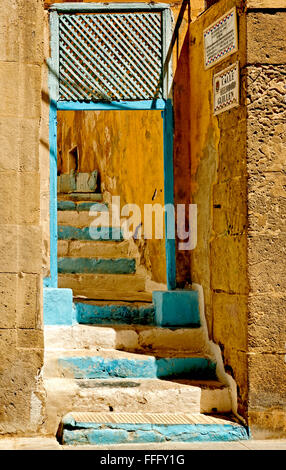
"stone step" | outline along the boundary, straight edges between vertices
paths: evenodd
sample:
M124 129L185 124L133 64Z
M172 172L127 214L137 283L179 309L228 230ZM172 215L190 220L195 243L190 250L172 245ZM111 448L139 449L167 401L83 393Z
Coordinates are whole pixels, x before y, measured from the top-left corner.
M123 302L108 302L110 303L95 301L76 301L74 303L76 311L76 316L78 323L90 325L111 325L117 324L129 325L127 324L151 325L155 325L155 316L154 305L149 303Z
M129 253L129 241L98 241L94 240L92 241L88 241L80 240L82 241L72 240L58 240L58 256L63 257L95 258L128 258L132 256Z
M162 355L157 357L152 355L140 354L108 349L94 350L72 350L47 350L45 353L45 360L44 373L46 377L60 377L80 379L144 378L184 378L190 380L216 380L216 364L210 357L206 357L199 355L186 356L182 351L180 356L177 352L175 357L165 357L163 351L158 353Z
M45 350L62 349L69 349L72 344L73 349L95 349L99 348L112 349L147 354L151 352L156 356L163 352L168 353L174 356L183 352L188 355L198 354L211 356L205 332L203 328L164 328L152 326L132 325L82 325L77 324L72 326L45 326L44 330L45 344Z
M164 402L164 409L168 412L187 412L200 413L201 389L195 385L188 386L162 380L152 379L111 379L107 380L97 379L82 380L59 378L44 378L44 385L47 397L46 404L46 408L47 420L46 424L48 433L55 435L62 417L73 410L89 412L91 411L104 412L112 410L115 412L128 412L131 408L142 412L160 412Z
M76 214L80 214L84 217L86 212L88 212L91 210L99 212L107 212L109 211L107 203L102 203L86 201L80 201L62 200L58 200L57 204L58 216L58 220L61 216L65 220L64 214L61 212L67 212L67 218L70 213Z
M123 235L120 227L89 227L89 226L82 228L75 227L68 225L58 225L58 240L78 240L113 241L123 241Z
M86 273L93 274L134 274L136 270L136 263L135 259L127 258L108 259L100 258L81 258L67 257L61 258L61 256L58 260L58 273L62 274L67 273L75 274L76 273L82 274Z
M79 297L88 299L99 300L116 300L139 301L147 302L152 301L152 293L146 292L145 289L145 278L137 274L124 274L120 275L108 274L59 274L58 279L58 286L61 288L68 288L72 289L75 298Z
M95 210L91 212L85 211L58 211L57 218L57 222L59 226L71 226L79 228L90 227L95 227L97 223L97 225L101 225L105 227L121 227L121 221L113 221L109 213L107 212L101 212L99 218L95 208Z
M73 411L64 417L61 428L61 443L75 445L86 444L100 445L105 444L113 444L159 442L224 441L248 440L248 434L246 428L233 420L200 414L184 413L118 413L110 412L106 413L88 412L90 413Z
M231 396L229 387L217 381L183 381L185 382L153 379L111 379L107 380L97 379L82 380L78 379L52 378L45 378L44 385L47 395L47 413L52 425L58 427L55 423L59 423L61 417L72 410L77 411L103 411L126 412L133 408L141 412L147 411L157 413L162 410L162 403L164 403L164 411L171 413L177 412L208 413L231 413Z
M103 198L101 193L58 193L57 197L59 202L60 201L65 201L63 200L82 202L101 202Z

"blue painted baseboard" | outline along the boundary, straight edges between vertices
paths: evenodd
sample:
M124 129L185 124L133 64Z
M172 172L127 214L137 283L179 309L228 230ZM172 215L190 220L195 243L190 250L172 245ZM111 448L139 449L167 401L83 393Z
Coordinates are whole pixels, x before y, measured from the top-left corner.
M110 259L82 258L73 258L70 257L66 258L58 258L58 273L79 273L102 274L131 274L135 273L136 267L136 261L133 259L124 258Z
M160 326L201 327L199 308L198 292L190 290L174 290L172 291L153 291L152 297L155 309L155 323Z
M98 445L121 444L125 443L132 444L138 443L181 442L193 442L197 441L201 442L214 441L231 441L248 440L249 438L246 428L241 425L236 423L218 424L207 424L203 423L193 424L155 424L147 423L143 424L115 423L103 422L105 423L75 422L72 417L67 416L63 421L63 427L61 439L63 443L68 445L87 444Z
M216 380L216 364L208 359L204 358L191 357L175 358L158 358L147 355L145 359L117 358L107 358L99 356L82 356L78 357L67 357L58 359L58 363L62 370L77 379L100 379L123 378L169 378L176 377L187 378L191 380Z
M155 324L154 319L154 307L152 304L139 306L131 304L121 305L123 304L97 305L81 302L75 302L76 316L78 323L87 324L130 324L153 325Z
M79 228L71 226L62 226L58 225L58 240L84 240L107 241L123 241L123 235L120 228L106 227L91 227Z

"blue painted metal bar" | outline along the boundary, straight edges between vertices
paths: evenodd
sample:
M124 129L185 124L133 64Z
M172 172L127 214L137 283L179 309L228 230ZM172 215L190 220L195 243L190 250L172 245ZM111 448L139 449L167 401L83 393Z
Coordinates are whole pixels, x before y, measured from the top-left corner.
M56 103L52 101L50 104L49 123L50 152L50 283L45 287L57 287L58 276L57 257L57 114Z
M95 111L120 110L124 111L129 110L164 110L166 106L166 101L162 99L158 99L156 100L132 101L124 101L100 102L81 102L61 101L57 103L57 109L60 110L72 111L86 110Z
M174 186L173 163L173 108L171 100L166 100L166 107L163 113L164 141L164 187L165 207L168 205L174 208ZM168 214L165 210L165 233L166 255L167 285L168 290L174 290L176 287L176 259L175 236L175 211Z
M60 3L56 3L47 7L52 11L56 11L65 13L72 12L74 13L79 12L106 12L104 13L113 12L125 12L129 11L132 12L136 11L140 12L145 11L162 11L169 8L171 6L168 4L160 3L156 4L152 3L145 3L107 3L106 4L100 3L70 3L66 4Z

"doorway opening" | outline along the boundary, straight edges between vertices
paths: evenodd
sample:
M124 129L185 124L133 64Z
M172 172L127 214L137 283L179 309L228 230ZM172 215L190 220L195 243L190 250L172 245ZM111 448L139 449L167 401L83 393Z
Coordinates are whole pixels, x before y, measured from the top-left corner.
M58 271L59 287L72 288L75 296L81 296L96 300L122 300L143 301L151 299L152 290L166 288L166 245L164 221L164 129L162 116L160 110L91 111L57 110L57 188L58 208L57 212L58 240ZM114 284L114 289L110 289L110 282Z

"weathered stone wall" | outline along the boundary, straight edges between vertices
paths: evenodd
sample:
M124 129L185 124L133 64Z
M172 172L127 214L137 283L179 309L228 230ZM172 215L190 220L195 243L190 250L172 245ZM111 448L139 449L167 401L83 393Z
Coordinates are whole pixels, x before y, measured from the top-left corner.
M7 0L0 10L0 91L1 98L0 121L0 185L1 189L0 208L1 217L0 230L0 424L0 433L35 432L43 421L43 397L41 385L41 369L43 362L42 304L42 232L40 224L39 130L41 115L41 85L43 54L43 5L41 0Z
M247 160L248 182L248 274L250 286L250 295L248 300L249 324L248 346L249 350L249 421L254 437L266 437L286 435L286 331L285 324L286 302L285 248L286 244L286 177L285 172L286 150L286 56L285 34L286 28L286 11L272 11L249 12L247 16L248 54L247 81Z
M247 298L248 290L247 267L247 210L246 127L245 82L244 70L246 58L245 29L245 15L240 1L221 0L200 16L190 27L190 57L189 61L190 73L190 155L191 177L191 202L198 205L198 239L197 246L191 253L191 276L192 282L202 285L204 293L206 318L210 337L220 346L226 371L232 375L238 386L238 398L239 412L245 413L247 406ZM230 9L236 4L239 18L239 51L208 70L204 70L203 30ZM241 80L240 107L231 109L217 116L213 115L213 74L236 62L240 62Z

